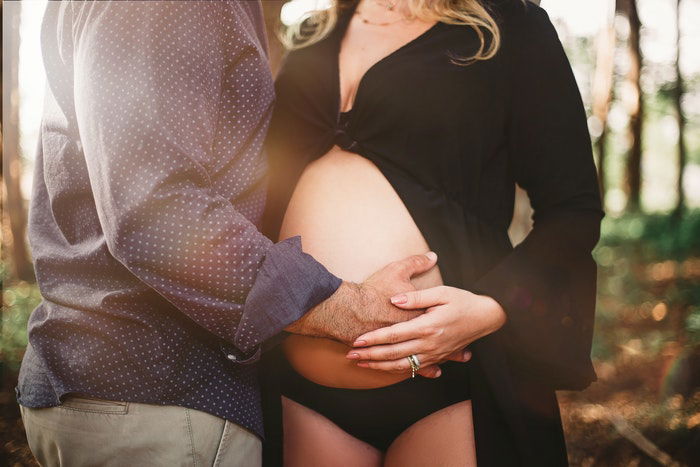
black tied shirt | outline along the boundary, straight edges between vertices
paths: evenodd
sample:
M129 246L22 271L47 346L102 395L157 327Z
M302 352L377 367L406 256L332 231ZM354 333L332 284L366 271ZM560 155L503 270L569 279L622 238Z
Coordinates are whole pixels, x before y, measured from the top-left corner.
M565 451L553 390L584 388L595 379L590 354L596 291L596 265L590 253L598 240L603 210L582 100L569 63L556 32L544 9L518 0L485 1L501 27L502 45L496 57L466 66L456 65L449 57L470 57L480 43L471 27L439 23L369 68L360 83L351 113L339 114L338 51L354 7L341 11L337 27L327 39L289 54L276 81L278 99L267 139L272 176L264 225L270 235L276 235L294 186L305 166L336 145L368 158L377 165L404 202L432 249L437 253L444 283L496 298L509 318L503 329L474 343L473 396L478 458L487 465L517 459L540 464L565 463ZM534 209L534 228L522 243L513 248L507 233L512 218L516 183L526 189ZM501 448L493 444L495 439L505 440ZM548 428L533 431L534 423ZM513 450L503 449L511 439Z

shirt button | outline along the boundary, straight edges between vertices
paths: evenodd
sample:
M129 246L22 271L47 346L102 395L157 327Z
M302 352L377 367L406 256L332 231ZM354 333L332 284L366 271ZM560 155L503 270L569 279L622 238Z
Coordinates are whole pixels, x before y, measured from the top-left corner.
M237 359L237 357L236 356L232 354L228 354L227 357L228 359L232 361L236 361Z

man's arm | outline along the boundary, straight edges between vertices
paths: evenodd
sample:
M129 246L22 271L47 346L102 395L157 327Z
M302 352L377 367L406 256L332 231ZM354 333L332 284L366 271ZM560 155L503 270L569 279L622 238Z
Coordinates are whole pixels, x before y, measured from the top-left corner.
M410 277L426 272L436 265L437 257L435 253L430 252L424 255L415 255L389 264L359 284L345 282L328 300L322 302L297 321L286 328L288 332L323 337L329 337L351 345L361 334L411 319L423 313L423 310L402 310L392 304L389 298L395 294L415 290Z
M389 297L397 294L416 290L410 281L412 276L428 271L436 265L437 257L432 251L424 255L414 255L389 264L371 276L361 284L356 284L344 282L330 298L316 306L299 320L285 329L292 333L332 338L350 345L362 334L399 323L411 320L424 313L423 309L419 310L399 309L391 303ZM442 372L436 364L422 366L418 372L423 377L438 378ZM471 356L460 350L448 356L449 361L467 361Z
M225 183L241 183L237 177L259 178L263 169L255 156L263 132L253 127L267 122L250 121L270 111L271 96L264 94L266 65L247 37L246 18L235 2L72 2L63 13L72 12L74 76L75 102L77 122L99 218L110 253L138 277L197 323L242 353L250 353L266 335L276 333L334 292L342 282L303 251L298 237L273 245L229 200L218 194L209 175L230 163L241 164L241 171ZM262 296L278 298L274 306L266 307L254 298ZM243 73L252 67L261 69L261 77ZM61 101L74 96L56 96Z

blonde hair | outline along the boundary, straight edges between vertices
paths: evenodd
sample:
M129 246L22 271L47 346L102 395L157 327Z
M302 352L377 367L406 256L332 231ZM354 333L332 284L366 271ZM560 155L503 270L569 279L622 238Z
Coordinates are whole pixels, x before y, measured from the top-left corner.
M499 28L495 20L479 0L406 0L410 19L414 18L429 22L434 21L471 27L479 37L480 46L471 57L451 57L454 62L465 65L478 61L491 59L497 52L501 41ZM340 9L348 7L357 0L332 0L332 8L310 12L298 23L281 28L280 33L280 40L289 49L297 49L309 46L325 38L333 29L336 25Z

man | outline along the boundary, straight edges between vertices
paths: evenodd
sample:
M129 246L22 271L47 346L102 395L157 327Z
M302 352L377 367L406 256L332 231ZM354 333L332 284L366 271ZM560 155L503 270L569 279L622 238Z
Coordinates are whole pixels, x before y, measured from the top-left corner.
M434 255L413 257L389 266L361 285L344 283L302 251L299 237L274 244L256 230L264 200L265 161L260 152L275 94L268 66L260 3L256 2L49 2L41 34L48 84L30 215L30 239L43 300L29 321L30 344L24 359L17 391L30 445L42 465L259 465L262 425L255 365L263 344L282 330L330 337L347 342L365 331L413 316L390 306L387 297L411 288L409 278L434 266Z

